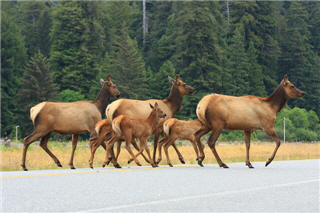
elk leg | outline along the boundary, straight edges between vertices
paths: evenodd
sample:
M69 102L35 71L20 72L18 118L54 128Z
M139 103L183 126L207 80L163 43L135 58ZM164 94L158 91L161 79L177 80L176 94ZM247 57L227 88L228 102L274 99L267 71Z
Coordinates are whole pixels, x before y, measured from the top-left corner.
M199 153L198 148L196 144L197 144L197 140L196 142L195 137L193 137L190 141L193 147L197 157L196 160L200 159L199 158ZM204 145L201 141L201 145L202 149L204 149Z
M205 157L205 156L202 145L201 140L200 140L202 136L209 132L210 130L211 129L207 126L203 125L194 135L200 152L200 156L198 158L198 164L201 166L203 166L202 163Z
M35 130L35 131L28 136L24 138L23 143L24 143L22 157L21 167L22 167L24 171L28 171L28 170L25 165L26 156L27 150L29 145L43 136L44 134L40 131ZM46 134L48 134L47 132Z
M250 145L250 141L251 131L244 131L244 136L246 148L246 165L250 168L254 168L251 164L249 160L249 155Z
M94 155L98 147L101 145L106 149L106 146L104 142L105 138L103 135L103 137L99 136L98 138L92 138L88 141L90 141L91 154L89 162L90 168L94 169L93 168L93 163Z
M163 138L158 142L159 144L158 150L159 154L158 159L156 163L159 164L162 159L162 155L161 151L162 147L167 141L167 137L166 137L164 138Z
M213 153L217 161L219 166L225 168L230 168L227 165L222 162L215 148L215 145L216 141L218 138L222 130L220 127L220 129L216 128L213 128L212 132L207 142Z
M265 165L266 168L273 160L279 147L280 147L281 142L280 140L276 134L273 129L269 131L265 131L267 135L269 135L276 143L276 147L272 155L268 160Z
M181 163L184 164L185 164L185 163L184 159L182 155L179 151L174 142L176 140L174 140L172 144L171 144L175 150Z
M110 160L111 160L115 167L116 168L120 168L122 167L118 164L114 155L113 148L114 143L117 142L117 138L113 137L107 142L107 147L106 156L105 160L102 166L103 167L105 167L105 165L109 164Z
M152 167L157 167L157 166L151 157L150 151L148 146L147 145L147 141L146 139L142 139L144 140L140 141L140 150L142 146L143 146L146 151L148 156L150 160L150 165L151 163Z
M132 151L130 145L131 145L130 141L131 142L131 137L129 137L130 140L127 140L127 137L125 143L125 147L127 150L131 155L134 160L138 166L141 166L141 164ZM137 155L137 156L142 153L144 149L141 147L140 148L140 149Z
M62 166L60 162L56 156L51 152L47 146L47 145L51 132L48 133L48 134L42 137L40 143L40 147L41 147L45 150L57 165L58 167L62 167Z
M135 149L139 152L140 149L138 145L137 144L136 140L134 139L133 138L132 142L131 142ZM143 158L144 158L147 163L150 163L150 161L142 152L141 154ZM128 164L132 162L133 160L133 158L131 158L128 162ZM137 155L136 156L137 158Z
M154 145L153 156L153 160L155 163L156 159L156 152L158 144L158 142L161 130L157 129L156 129L154 133L154 142L153 147Z
M69 164L71 169L75 169L74 165L73 164L74 152L75 152L78 141L78 139L79 135L77 134L73 134L72 137L72 152Z
M171 167L173 167L173 165L172 165L169 157L168 150L169 146L173 144L172 143L174 144L174 140L172 141L173 140L168 140L166 144L164 144L164 151L166 155L167 164Z

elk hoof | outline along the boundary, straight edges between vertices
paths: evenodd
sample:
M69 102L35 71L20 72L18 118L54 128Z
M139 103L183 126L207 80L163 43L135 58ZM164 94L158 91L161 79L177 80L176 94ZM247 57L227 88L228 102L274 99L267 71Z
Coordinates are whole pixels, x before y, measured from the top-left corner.
M272 162L267 161L265 165L265 167L266 167Z
M173 165L171 163L167 164L171 167L173 167Z
M110 161L109 161L105 164L108 165L109 165Z
M60 164L56 165L59 167L62 167L62 165Z
M92 165L90 168L93 169Z
M24 171L28 171L28 169L24 168Z
M118 164L117 165L116 163L115 168L123 168Z
M105 168L105 164L103 164L102 167Z
M76 169L73 165L71 168L72 169Z
M220 167L226 168L230 168L225 164L223 163Z
M185 161L184 160L180 160L181 163L184 164L185 164Z

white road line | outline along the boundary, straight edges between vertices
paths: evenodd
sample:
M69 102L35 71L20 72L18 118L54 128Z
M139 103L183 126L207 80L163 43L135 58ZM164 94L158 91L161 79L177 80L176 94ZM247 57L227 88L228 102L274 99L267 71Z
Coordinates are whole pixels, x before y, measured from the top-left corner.
M259 187L248 189L237 190L224 192L212 193L204 195L191 196L187 197L178 198L163 200L147 202L134 204L128 205L114 206L97 209L86 210L82 212L84 212L107 211L121 209L135 207L149 205L166 203L171 202L175 202L194 199L203 198L214 196L218 196L225 195L234 194L252 191L256 191L268 189L273 188L291 186L295 185L312 183L320 181L320 179L315 179L317 180L311 180L298 182L283 184L260 187ZM82 211L77 211L80 212Z

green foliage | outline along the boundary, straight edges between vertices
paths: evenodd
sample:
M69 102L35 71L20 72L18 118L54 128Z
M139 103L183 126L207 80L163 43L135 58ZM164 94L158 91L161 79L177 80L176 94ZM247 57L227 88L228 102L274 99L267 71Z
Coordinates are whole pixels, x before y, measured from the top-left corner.
M68 89L64 90L59 93L59 101L62 102L73 102L82 100L86 100L85 99L84 95L79 92Z
M25 63L26 57L26 50L25 46L24 37L22 36L17 24L7 15L5 11L1 11L1 131L2 137L5 132L14 127L14 116L17 108L14 102L14 97L17 93L19 82L23 72L23 67Z
M40 102L48 101L52 101L56 100L57 93L59 88L53 81L50 69L50 65L47 59L39 52L30 59L30 60L26 67L26 69L22 79L21 80L20 88L17 94L16 99L17 104L18 108L19 116L17 116L17 121L20 125L21 131L25 132L28 129L30 133L31 125L29 109Z
M13 1L1 3L1 72L1 131L11 129L24 116L23 121L30 129L20 128L23 136L30 133L32 126L29 116L29 107L48 98L38 90L40 83L32 85L35 81L32 77L28 86L34 95L28 95L27 91L16 96L19 86L24 81L23 68L27 60L39 52L50 60L54 83L60 86L58 99L62 101L94 100L100 90L99 78L106 79L109 74L125 98L136 99L167 98L171 85L167 79L167 75L179 74L188 85L195 87L197 93L184 96L181 111L176 115L180 119L197 119L195 110L200 98L210 93L217 93L241 96L246 95L266 96L272 93L286 73L292 82L307 95L302 99L290 99L287 108L279 113L275 125L277 133L283 134L283 116L286 117L287 130L286 137L291 140L300 140L296 130L303 135L307 134L305 130L320 133L319 117L320 113L320 79L319 36L320 2L232 1L225 2L205 1L162 1L146 2L148 31L143 43L142 1L52 1ZM258 140L270 138L262 131L253 132L251 137ZM227 139L241 138L241 133L231 132L223 133ZM18 105L13 102L14 97L19 97ZM298 109L288 110L292 107L301 107Z

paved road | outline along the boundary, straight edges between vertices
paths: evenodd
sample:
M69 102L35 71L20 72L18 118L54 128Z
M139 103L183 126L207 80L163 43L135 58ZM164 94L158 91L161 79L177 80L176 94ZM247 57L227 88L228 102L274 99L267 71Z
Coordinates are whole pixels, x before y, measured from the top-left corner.
M223 169L215 165L206 165L202 168L195 165L177 166L171 168L164 166L154 169L147 167L134 167L117 170L113 168L78 169L74 171L66 169L20 172L1 172L1 212L219 212L223 211L234 212L319 212L319 160L306 160L304 161L274 161L266 169L263 162L254 163L255 169L248 169L243 163L229 164L230 169Z

